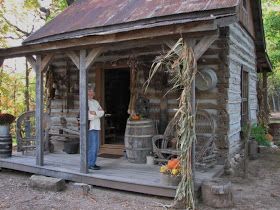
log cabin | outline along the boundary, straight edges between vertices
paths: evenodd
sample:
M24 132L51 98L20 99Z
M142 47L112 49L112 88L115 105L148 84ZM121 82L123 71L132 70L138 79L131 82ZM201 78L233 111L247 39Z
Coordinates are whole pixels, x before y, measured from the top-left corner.
M65 178L74 181L81 181L100 186L166 196L174 196L174 188L158 184L157 173L142 176L145 180L150 175L154 180L150 183L124 177L126 173L136 174L133 164L120 165L129 172L114 176L106 175L106 170L93 174L87 170L87 120L87 95L88 85L94 86L97 98L106 112L102 125L100 154L122 155L125 148L124 139L133 87L137 95L136 103L154 123L157 133L163 133L177 109L180 90L165 94L170 87L171 75L158 74L146 92L143 91L143 86L148 76L151 65L156 57L169 51L179 38L183 38L193 50L197 61L198 73L196 78L195 99L196 109L208 113L214 123L214 141L216 149L216 165L223 169L226 163L241 150L242 144L240 135L243 123L247 121L256 121L259 108L257 93L258 72L265 75L272 69L266 50L262 16L261 0L136 0L132 1L124 0L109 1L91 0L79 0L70 6L63 12L29 37L18 47L0 49L0 60L2 64L6 58L26 57L36 73L36 152L34 160L21 156L13 156L8 159L0 159L0 167ZM67 141L68 137L62 134L66 121L68 127L77 128L80 142L80 155L74 160L74 156L44 155L44 145L43 112L47 113L50 119L50 140L54 145L54 151L61 150L61 142ZM136 67L137 75L135 80L131 79L133 71ZM77 165L66 168L69 160ZM197 172L196 177L204 177L203 173ZM206 81L207 74L210 79L210 86ZM148 171L142 165L139 170ZM113 162L104 161L113 167ZM47 101L44 107L43 99ZM45 88L43 82L46 78Z

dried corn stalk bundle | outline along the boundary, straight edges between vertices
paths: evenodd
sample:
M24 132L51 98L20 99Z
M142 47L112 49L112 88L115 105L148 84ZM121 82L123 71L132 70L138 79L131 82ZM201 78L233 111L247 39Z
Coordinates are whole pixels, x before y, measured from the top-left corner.
M193 50L189 48L181 37L166 55L157 57L151 68L148 80L145 84L147 89L154 75L160 71L167 71L172 77L172 88L167 92L180 89L182 90L178 110L174 117L177 121L176 126L176 132L178 140L178 147L180 151L180 159L182 171L182 180L178 186L175 198L174 205L176 205L180 202L182 202L186 205L186 209L195 209L194 196L194 183L192 173L192 144L196 141L195 126L195 116L193 113L192 101L191 100L192 86L197 70L197 62L194 56Z

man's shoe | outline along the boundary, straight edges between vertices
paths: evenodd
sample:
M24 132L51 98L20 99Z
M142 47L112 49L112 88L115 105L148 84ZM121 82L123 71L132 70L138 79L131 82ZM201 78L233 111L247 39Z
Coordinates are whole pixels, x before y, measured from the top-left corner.
M100 166L96 165L92 166L90 166L89 169L96 170L100 170L102 168Z

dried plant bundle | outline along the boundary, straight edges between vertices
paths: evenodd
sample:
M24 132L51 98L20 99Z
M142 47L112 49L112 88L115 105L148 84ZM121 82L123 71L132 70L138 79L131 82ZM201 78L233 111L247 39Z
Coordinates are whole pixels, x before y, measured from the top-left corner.
M196 141L195 124L195 116L192 105L192 86L197 70L197 63L192 48L189 48L183 38L180 38L167 54L157 57L151 68L148 79L145 84L146 90L155 74L160 71L166 71L172 76L172 88L167 92L180 89L182 92L179 101L179 108L174 117L176 120L176 133L178 141L177 146L180 151L180 156L179 158L181 163L182 179L178 186L174 202L176 206L179 202L183 202L186 206L186 209L195 209L194 194L194 183L192 171L192 144Z

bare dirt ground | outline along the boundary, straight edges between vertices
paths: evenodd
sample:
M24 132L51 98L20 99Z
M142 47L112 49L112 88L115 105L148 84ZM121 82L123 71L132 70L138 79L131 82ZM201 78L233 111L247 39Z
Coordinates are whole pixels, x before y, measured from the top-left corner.
M235 208L226 208L226 210L280 210L280 154L261 154L257 160L251 161L249 163L249 174L248 179L244 179L240 177L226 177L231 180L233 185L233 192L235 204ZM208 208L201 205L199 209L207 210L211 210L214 208Z
M61 209L79 209L134 210L140 210L144 209L151 210L165 209L157 203L170 204L172 200L150 196L93 187L88 195L83 195L82 190L74 187L72 183L68 183L65 191L56 193L40 191L32 189L28 186L30 174L21 173L7 170L0 171L0 209L12 209L19 210L24 209L28 210ZM234 193L235 207L231 210L276 210L280 209L280 154L264 154L259 159L249 162L249 178L245 180L239 177L225 177L231 180L233 184ZM203 210L213 210L199 203L196 209ZM230 210L228 207L226 210Z

